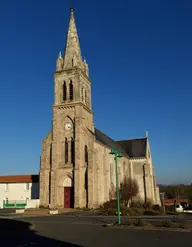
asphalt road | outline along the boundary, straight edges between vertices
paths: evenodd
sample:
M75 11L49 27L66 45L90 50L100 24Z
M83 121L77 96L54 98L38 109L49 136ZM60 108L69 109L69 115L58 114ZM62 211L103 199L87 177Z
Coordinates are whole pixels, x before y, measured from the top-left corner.
M16 247L33 246L52 246L50 247L69 246L99 247L106 246L130 246L139 247L142 245L149 247L169 247L179 247L184 245L191 246L192 238L192 233L182 232L159 231L155 230L132 230L125 228L104 228L102 224L116 221L116 217L107 217L99 216L99 217L87 212L75 213L62 215L39 217L30 217L20 218L20 220L0 219L0 233L1 243L7 243L1 246L12 246ZM31 222L33 229L29 226ZM152 220L159 220L157 218Z
M51 222L46 222L46 228L44 222L39 222L36 227L39 232L45 236L48 236L52 239L56 239L62 241L66 243L72 243L78 246L94 247L103 246L108 246L112 247L121 246L130 246L139 247L142 245L150 247L158 247L162 246L167 247L179 247L185 245L190 246L192 238L191 233L165 232L159 231L155 231L131 230L120 228L104 228L99 225L93 224L94 225L80 223L81 221L74 223L76 224L63 223L56 221L53 226Z
M13 208L3 208L5 209L0 209L0 215L3 215L8 214L12 212L15 212L15 209Z

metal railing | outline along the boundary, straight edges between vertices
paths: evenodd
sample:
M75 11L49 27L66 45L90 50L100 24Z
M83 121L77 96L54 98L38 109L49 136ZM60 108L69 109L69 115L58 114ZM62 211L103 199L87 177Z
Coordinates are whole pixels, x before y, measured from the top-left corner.
M3 203L3 208L14 208L25 207L27 205L27 201L25 200L4 200Z

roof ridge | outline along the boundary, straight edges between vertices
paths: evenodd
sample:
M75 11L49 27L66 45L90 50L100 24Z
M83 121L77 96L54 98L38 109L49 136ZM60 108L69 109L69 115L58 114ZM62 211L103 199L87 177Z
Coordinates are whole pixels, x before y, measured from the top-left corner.
M1 175L0 178L3 177L18 177L18 176L20 177L23 176L21 177L26 176L40 176L37 174L26 174L18 175L20 174L16 174L14 175Z
M116 142L125 141L130 141L137 140L148 139L145 137L141 137L143 138L135 138L122 140L116 140Z
M95 129L100 132L105 136L111 140L116 142L116 141L107 135L103 132L96 128Z
M100 142L106 146L110 148L114 148L120 150L118 151L122 151L120 152L127 157L128 155L125 151L121 146L121 145L117 143L117 142L107 135L103 133L103 132L96 128L95 127L95 132L96 140ZM112 143L110 144L111 143L107 143L107 141L102 138L102 136L107 139ZM97 134L97 133L101 135L99 137Z

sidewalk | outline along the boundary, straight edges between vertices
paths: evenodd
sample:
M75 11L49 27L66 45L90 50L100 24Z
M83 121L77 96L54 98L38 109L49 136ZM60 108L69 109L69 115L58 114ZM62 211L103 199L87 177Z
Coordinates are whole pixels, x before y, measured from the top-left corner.
M26 209L24 213L21 215L36 216L50 216L49 211L49 209L42 209L38 208L36 209ZM62 209L58 209L59 213L57 214L61 214L73 212L77 211L76 209L68 208L64 208ZM18 215L14 212L9 213L12 215Z

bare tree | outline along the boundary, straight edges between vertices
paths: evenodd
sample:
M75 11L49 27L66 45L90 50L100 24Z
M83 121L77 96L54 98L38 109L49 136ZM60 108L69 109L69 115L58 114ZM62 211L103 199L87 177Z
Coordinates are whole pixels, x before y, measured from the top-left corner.
M116 189L113 183L111 183L111 186L109 192L109 200L114 200L116 197Z
M136 179L132 179L127 177L124 177L123 181L121 182L119 192L120 190L120 197L122 202L124 203L125 207L128 207L131 200L138 195L139 191L139 187L137 182Z

